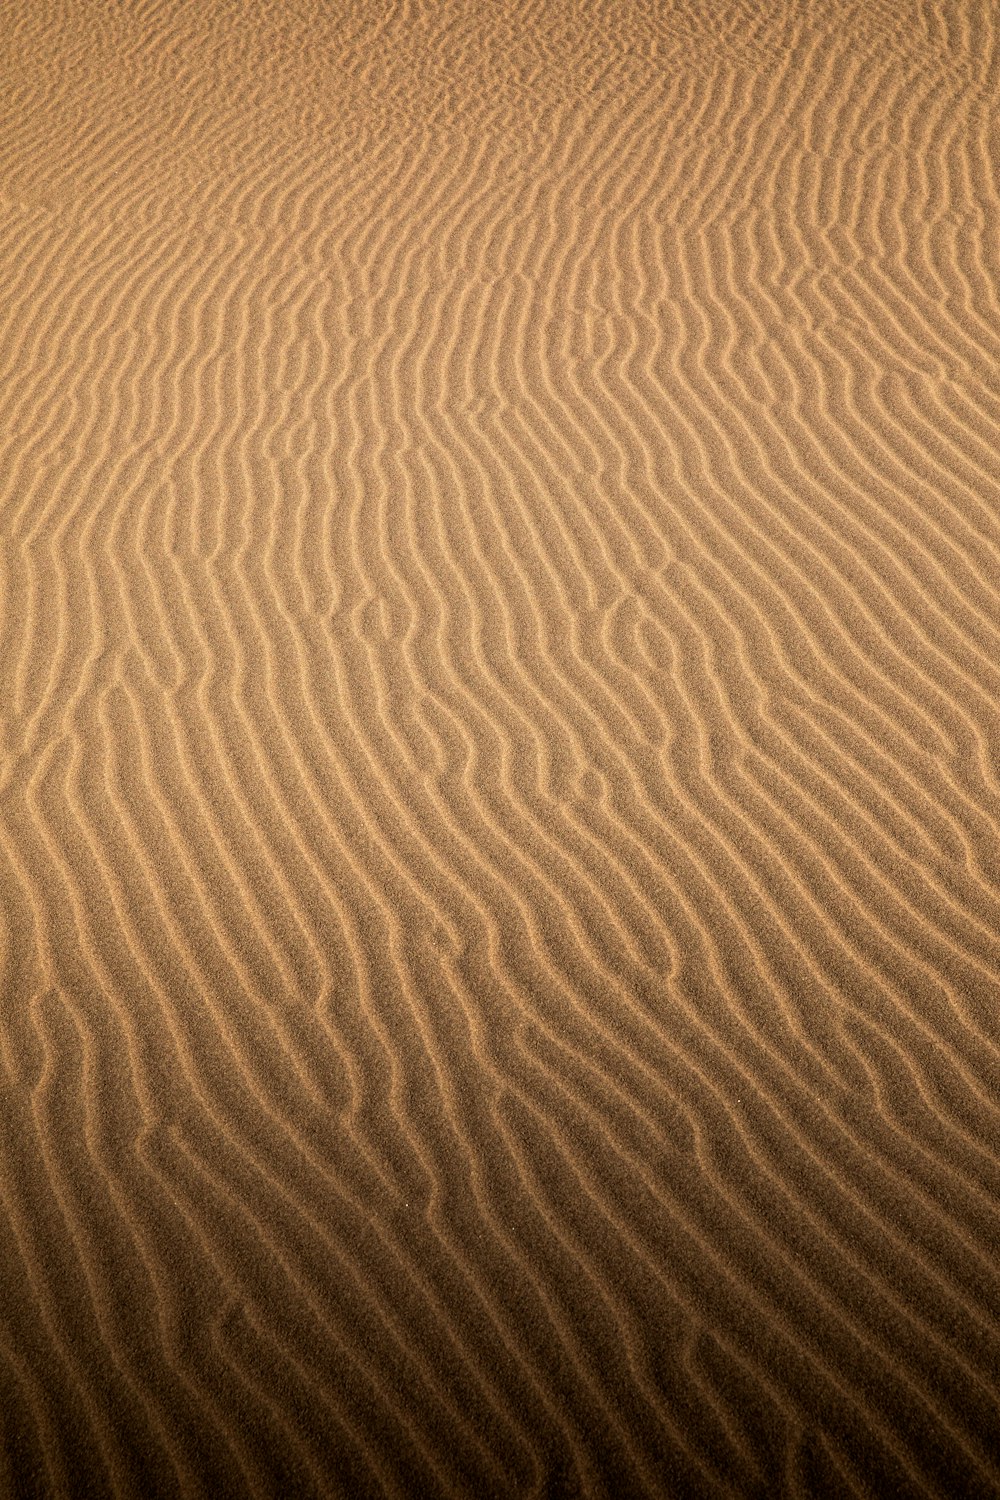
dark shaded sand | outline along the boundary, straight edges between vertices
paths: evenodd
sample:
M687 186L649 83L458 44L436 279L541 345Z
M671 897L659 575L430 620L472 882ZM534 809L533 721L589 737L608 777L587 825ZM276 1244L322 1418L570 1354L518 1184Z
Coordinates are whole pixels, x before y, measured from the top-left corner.
M1000 13L989 0L269 0L6 0L0 21L0 1447L2 1496L508 1496L1000 1496Z

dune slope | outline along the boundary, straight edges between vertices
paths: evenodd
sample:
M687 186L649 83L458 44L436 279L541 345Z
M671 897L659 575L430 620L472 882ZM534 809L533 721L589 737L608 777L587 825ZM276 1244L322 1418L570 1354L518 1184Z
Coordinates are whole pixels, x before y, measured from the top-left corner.
M990 1496L1000 1492L1000 67L996 9L986 0L558 0L222 3L9 0L0 38L0 1492L14 1496Z

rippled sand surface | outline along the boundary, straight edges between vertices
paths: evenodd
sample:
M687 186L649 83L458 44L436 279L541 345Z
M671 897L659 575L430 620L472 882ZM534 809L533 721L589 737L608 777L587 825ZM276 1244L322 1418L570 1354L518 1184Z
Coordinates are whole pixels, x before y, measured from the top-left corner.
M520 1497L1000 1496L1000 15L989 0L162 0L6 0L0 30L0 1487L3 1496Z

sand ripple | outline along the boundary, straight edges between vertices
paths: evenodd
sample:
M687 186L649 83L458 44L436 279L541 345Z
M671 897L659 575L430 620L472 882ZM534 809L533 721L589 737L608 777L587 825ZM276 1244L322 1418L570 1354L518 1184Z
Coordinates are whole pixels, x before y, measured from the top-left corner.
M244 5L10 2L0 44L0 1485L7 1495L794 1496L1000 1495L1000 218L996 9L985 0L774 0Z

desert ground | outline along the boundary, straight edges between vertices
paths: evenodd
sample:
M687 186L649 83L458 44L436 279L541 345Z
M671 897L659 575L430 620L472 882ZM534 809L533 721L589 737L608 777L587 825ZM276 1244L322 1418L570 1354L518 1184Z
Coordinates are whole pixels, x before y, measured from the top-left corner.
M0 17L0 1496L465 1498L1000 1497L1000 12L990 0L5 0Z

